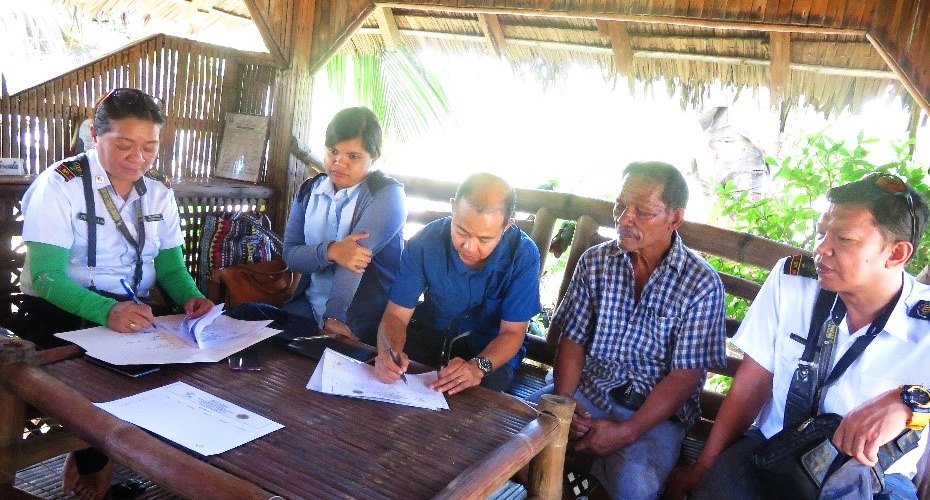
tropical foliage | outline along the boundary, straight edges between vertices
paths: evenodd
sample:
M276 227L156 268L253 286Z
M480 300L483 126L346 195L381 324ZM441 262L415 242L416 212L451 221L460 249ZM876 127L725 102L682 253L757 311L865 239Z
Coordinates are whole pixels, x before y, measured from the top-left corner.
M372 109L381 122L386 134L400 141L419 135L451 118L445 93L436 75L426 69L415 55L401 46L396 49L376 54L355 55L337 54L325 65L325 73L329 85L345 101L360 103Z
M802 248L812 249L816 235L815 223L825 205L823 195L829 188L857 180L872 172L885 172L899 176L925 196L930 195L930 189L925 181L925 170L912 161L910 143L883 145L860 134L852 145L831 138L822 133L816 133L801 140L786 157L779 162L772 158L766 159L775 173L769 191L773 195L754 201L748 192L739 190L731 183L718 187L717 192L722 218L717 224ZM713 258L710 262L719 270L760 283L764 281L770 271ZM918 274L930 261L930 239L925 233L921 246L907 267L911 273ZM741 299L731 299L728 305L728 317L743 318L747 304ZM890 149L892 161L875 165L869 160L873 149L884 148Z

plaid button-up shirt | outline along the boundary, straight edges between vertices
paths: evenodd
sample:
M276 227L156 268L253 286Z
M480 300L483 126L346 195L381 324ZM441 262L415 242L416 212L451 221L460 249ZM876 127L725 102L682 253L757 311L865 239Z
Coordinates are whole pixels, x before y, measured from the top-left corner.
M616 239L590 248L580 259L568 290L554 315L553 322L561 325L569 339L586 347L585 363L579 388L584 396L607 412L612 403L608 395L610 389L630 383L637 392L646 395L673 369L717 368L725 365L724 289L718 275L704 260L687 249L676 232L669 252L647 282L638 303L635 299L633 266L630 255L618 247ZM699 417L700 387L675 414L690 427Z

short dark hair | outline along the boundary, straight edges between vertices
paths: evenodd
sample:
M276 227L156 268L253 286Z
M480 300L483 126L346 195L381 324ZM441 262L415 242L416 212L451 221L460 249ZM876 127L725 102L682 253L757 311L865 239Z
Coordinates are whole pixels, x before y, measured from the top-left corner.
M164 105L162 101L138 89L130 88L116 88L102 98L95 108L94 126L98 135L110 132L112 121L128 118L135 118L151 122L160 126L165 123L165 117L161 108Z
M479 213L484 213L494 211L499 211L505 215L504 224L515 216L516 195L515 190L507 181L500 177L486 172L472 174L462 182L457 189L455 196L456 204L464 200L468 200L468 203L474 207ZM473 195L478 191L484 188L492 185L496 185L507 192L501 205L497 205L491 206L474 199Z
M915 252L922 239L930 212L926 201L920 193L897 177L881 173L872 173L859 180L832 188L827 193L827 198L830 203L838 205L861 205L867 207L878 227L892 240L902 240L912 242ZM885 175L900 180L906 191L896 193L880 186L878 180ZM912 235L911 206L912 205L916 231Z
M366 107L353 107L341 110L333 118L327 126L325 138L325 147L330 148L343 141L360 138L366 151L371 155L372 159L377 159L381 156L382 140L382 129L375 114Z
M636 176L663 184L662 200L668 208L685 208L688 201L689 193L686 181L678 169L672 165L662 162L654 161L650 162L632 162L623 171L623 177Z

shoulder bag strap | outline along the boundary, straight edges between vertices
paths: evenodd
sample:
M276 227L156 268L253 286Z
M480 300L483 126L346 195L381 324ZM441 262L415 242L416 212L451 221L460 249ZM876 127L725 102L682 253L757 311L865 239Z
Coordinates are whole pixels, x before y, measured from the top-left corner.
M791 381L787 395L783 424L785 428L797 425L811 417L819 378L819 374L814 360L824 331L823 327L832 307L836 300L836 293L820 289L817 296L803 353Z
M82 165L82 179L85 202L85 211L88 236L87 259L87 266L91 271L91 288L94 288L93 277L93 271L96 266L96 245L97 241L96 232L96 219L95 202L93 194L92 175L89 163L85 154L80 154L79 159Z

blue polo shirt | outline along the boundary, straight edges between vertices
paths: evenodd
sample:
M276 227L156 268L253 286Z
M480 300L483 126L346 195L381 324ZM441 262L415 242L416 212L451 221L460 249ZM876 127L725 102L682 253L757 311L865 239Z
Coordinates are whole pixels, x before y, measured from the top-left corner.
M435 330L444 331L449 335L469 331L473 333L464 339L472 350L479 353L498 335L501 320L512 322L528 321L541 310L539 294L539 251L533 241L516 226L509 226L496 248L488 257L482 270L471 269L463 263L452 245L451 234L451 217L446 217L428 224L411 239L404 248L398 273L390 294L390 300L403 307L415 309L414 319ZM516 367L522 358L525 347L508 363ZM423 303L418 303L421 293L424 297Z

